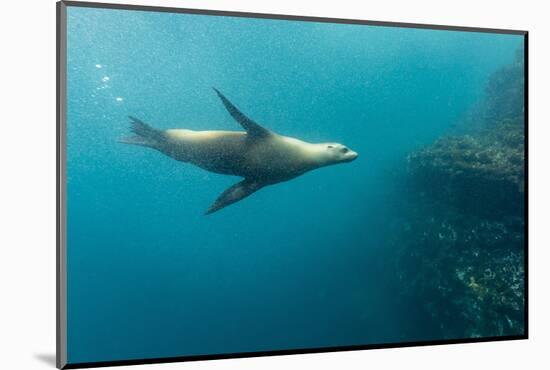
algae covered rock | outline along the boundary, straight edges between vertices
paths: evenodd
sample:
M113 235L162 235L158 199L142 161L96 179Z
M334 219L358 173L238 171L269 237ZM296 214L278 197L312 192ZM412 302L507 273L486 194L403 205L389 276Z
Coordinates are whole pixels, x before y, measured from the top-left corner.
M524 256L525 159L523 55L521 50L515 62L493 74L487 85L485 98L469 113L467 120L471 128L462 134L442 137L431 145L412 153L407 157L409 198L404 215L406 220L398 238L401 242L397 249L398 278L404 300L419 302L427 319L437 323L438 336L444 338L486 337L524 334L525 285Z
M431 146L410 154L407 159L409 170L418 187L432 192L433 197L453 207L459 207L462 211L479 215L485 214L489 217L496 217L496 214L509 214L523 211L524 183L524 146L523 123L504 120L478 133L459 136L450 136L439 139Z

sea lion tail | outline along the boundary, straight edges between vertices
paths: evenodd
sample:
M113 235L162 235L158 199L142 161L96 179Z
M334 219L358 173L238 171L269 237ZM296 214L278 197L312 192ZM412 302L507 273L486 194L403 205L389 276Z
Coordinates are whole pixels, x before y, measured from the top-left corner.
M163 137L162 131L153 127L134 117L130 116L131 124L130 129L136 135L125 137L119 140L120 144L121 143L146 146L151 147L156 147L162 139Z

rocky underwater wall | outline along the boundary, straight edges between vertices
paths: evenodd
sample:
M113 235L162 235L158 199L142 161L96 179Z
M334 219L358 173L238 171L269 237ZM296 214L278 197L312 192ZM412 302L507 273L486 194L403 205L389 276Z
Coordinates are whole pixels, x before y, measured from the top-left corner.
M395 240L396 285L400 287L402 304L415 304L436 337L442 339L521 335L524 331L524 225L525 174L524 159L524 77L523 50L519 50L514 63L495 72L488 81L483 99L469 113L462 123L464 132L440 138L431 145L409 154L407 158L406 199L402 212L404 218Z

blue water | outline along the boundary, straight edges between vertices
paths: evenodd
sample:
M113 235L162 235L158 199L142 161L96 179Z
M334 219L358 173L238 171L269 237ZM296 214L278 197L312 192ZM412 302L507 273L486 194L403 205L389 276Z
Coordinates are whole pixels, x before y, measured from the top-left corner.
M388 205L400 203L395 174L407 153L445 134L483 94L489 74L512 61L523 40L522 36L192 15L68 7L68 182L68 358L70 363L413 341L436 338L414 316L414 308L395 305L396 287L387 285L383 265L391 248L386 231L394 218ZM211 89L216 86L252 118L275 132L311 142L338 141L358 152L360 157L352 163L323 168L287 182L265 188L248 198L210 216L202 215L222 191L240 179L214 174L174 160L151 149L117 143L118 139L128 134L128 114L159 128L240 130ZM404 337L402 327L413 328L414 336Z

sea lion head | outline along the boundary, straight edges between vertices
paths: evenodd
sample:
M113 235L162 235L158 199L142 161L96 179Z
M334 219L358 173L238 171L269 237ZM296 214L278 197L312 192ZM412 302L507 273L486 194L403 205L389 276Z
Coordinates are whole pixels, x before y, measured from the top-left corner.
M325 165L330 165L334 164L350 162L354 160L358 157L358 153L350 149L346 146L342 144L338 143L325 143L319 144L322 149L322 155Z

